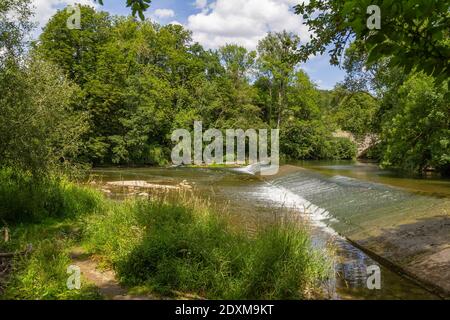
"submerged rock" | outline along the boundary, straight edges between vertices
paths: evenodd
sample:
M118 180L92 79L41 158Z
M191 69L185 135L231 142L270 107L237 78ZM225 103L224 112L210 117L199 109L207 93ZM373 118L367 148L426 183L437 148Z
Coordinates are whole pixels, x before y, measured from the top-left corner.
M149 183L145 181L135 180L137 181L126 181L108 182L107 185L113 187L119 187L133 189L133 190L140 189L147 189L164 190L168 191L169 190L173 190L192 189L192 186L187 183L187 181L184 181L178 185L174 186L175 185L165 185L155 184Z

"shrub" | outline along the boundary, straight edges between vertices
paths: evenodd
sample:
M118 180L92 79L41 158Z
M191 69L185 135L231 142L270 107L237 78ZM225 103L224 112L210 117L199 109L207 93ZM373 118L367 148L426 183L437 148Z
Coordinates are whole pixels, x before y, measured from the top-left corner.
M334 138L331 143L332 149L331 154L332 152L332 158L336 160L351 160L355 158L356 158L357 152L357 148L356 144L349 139L347 138Z
M165 151L162 147L158 146L151 146L149 152L148 160L148 164L152 165L163 166L167 165L169 163L167 159L167 154L166 156Z

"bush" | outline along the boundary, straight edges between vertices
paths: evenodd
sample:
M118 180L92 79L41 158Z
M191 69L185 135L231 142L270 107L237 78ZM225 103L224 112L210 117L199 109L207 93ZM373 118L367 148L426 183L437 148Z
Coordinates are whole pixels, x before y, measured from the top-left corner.
M383 147L382 143L377 143L373 145L367 150L365 157L366 158L370 160L380 161L382 159L383 155Z
M260 230L254 237L250 237L246 232L233 228L226 217L212 213L206 204L196 199L184 199L173 202L158 200L148 202L128 203L123 209L111 208L104 216L93 216L87 226L88 248L107 257L116 270L121 281L128 286L145 286L151 291L167 295L175 291L198 294L208 299L302 299L310 297L310 293L317 293L322 281L330 275L330 265L321 253L313 249L306 229L288 224L277 224Z
M148 164L152 165L163 166L167 165L169 162L163 148L159 146L151 146L149 151L148 154L149 154L148 159Z
M347 138L334 138L331 143L331 147L332 147L331 151L332 157L335 160L351 160L355 158L356 158L357 152L357 145L349 139Z
M280 132L280 152L289 159L296 160L316 160L329 158L327 144L329 146L330 134L320 121L291 120Z

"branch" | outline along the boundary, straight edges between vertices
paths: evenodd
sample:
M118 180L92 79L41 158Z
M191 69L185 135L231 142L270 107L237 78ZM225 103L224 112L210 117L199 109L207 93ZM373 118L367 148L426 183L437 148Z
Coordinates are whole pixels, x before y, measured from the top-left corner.
M137 13L141 19L141 20L145 20L144 12L150 7L150 4L152 0L128 0L126 1L127 5L126 6L131 8L133 16L134 16L135 18ZM103 0L93 0L101 5L103 5Z

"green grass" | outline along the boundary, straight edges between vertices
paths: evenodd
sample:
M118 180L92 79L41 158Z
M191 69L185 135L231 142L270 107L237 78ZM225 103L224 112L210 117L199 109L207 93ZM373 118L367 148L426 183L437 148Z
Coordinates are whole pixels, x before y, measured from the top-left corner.
M38 223L43 220L50 218L66 218L70 217L74 218L91 212L97 209L97 206L103 203L102 195L94 190L89 188L80 187L66 180L68 179L53 176L43 177L38 179L33 177L30 173L19 171L10 168L0 169L0 222L9 225L15 225L23 223Z
M256 235L250 236L244 231L232 226L228 218L212 212L208 204L187 195L180 195L177 200L160 199L153 201L128 202L121 206L113 206L102 215L91 217L86 229L87 245L92 252L102 255L116 270L121 282L130 287L146 287L148 291L170 296L174 292L190 293L210 299L305 299L320 296L321 285L331 274L331 264L324 254L313 249L306 228L287 222L275 224L261 229Z
M256 234L250 235L232 223L227 215L214 212L209 204L194 197L189 192L150 200L132 200L121 202L109 200L93 189L75 185L64 180L55 178L36 184L29 176L0 171L0 195L3 221L7 221L11 230L12 240L5 244L0 241L0 252L19 252L29 244L34 244L31 255L15 259L13 272L0 299L101 299L95 287L84 285L80 291L66 289L67 268L71 263L70 252L73 247L83 245L90 253L101 257L106 265L114 268L121 283L131 288L167 296L177 292L199 296L210 299L304 299L320 297L322 284L331 274L331 264L325 253L312 248L307 227L284 221L261 228ZM27 190L32 190L32 196L26 197ZM33 190L34 187L42 187L42 190ZM33 189L26 183L33 183Z
M63 179L48 177L37 180L28 174L10 169L1 169L0 174L0 228L7 226L10 230L10 241L5 243L1 238L0 243L0 252L22 252L30 243L33 247L31 253L25 256L18 256L13 262L13 272L9 275L4 292L0 292L0 299L26 299L30 300L55 299L96 299L100 298L95 287L87 285L79 291L68 289L66 284L68 277L67 268L71 263L69 252L73 246L80 242L82 237L83 219L90 214L101 211L104 201L102 194L92 189L78 186Z
M0 295L0 299L27 300L70 300L87 299L92 300L101 298L94 286L85 283L80 290L69 290L66 284L69 276L67 273L67 267L71 265L70 252L71 248L79 242L81 235L79 226L76 222L69 220L64 222L51 220L47 220L39 224L22 226L14 229L12 241L9 246L12 251L19 251L23 250L26 244L33 244L33 250L28 256L19 256L14 260L13 265L14 269L7 283L5 291Z

